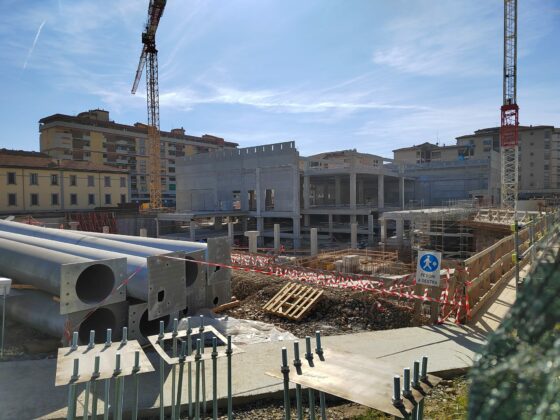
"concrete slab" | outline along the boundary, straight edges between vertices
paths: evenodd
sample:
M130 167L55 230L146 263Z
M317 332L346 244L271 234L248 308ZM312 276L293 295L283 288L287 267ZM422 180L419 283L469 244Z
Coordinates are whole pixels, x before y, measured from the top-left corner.
M428 371L434 374L471 367L475 353L485 341L486 334L496 329L515 299L515 287L512 279L480 315L473 326L460 326L452 324L397 329L327 337L323 337L323 346L334 350L352 352L368 358L382 359L402 368L412 365L413 361L425 355L429 356ZM43 360L4 362L0 363L0 418L36 418L61 419L66 417L67 387L54 387L56 364L54 359ZM279 369L281 358L281 347L286 346L289 352L289 358L293 360L293 346L291 342L275 342L243 346L244 353L236 355L233 360L233 383L234 397L237 403L273 396L282 390L281 382L266 375L266 371ZM141 375L140 405L146 414L156 412L159 405L158 395L159 379L157 372ZM226 400L226 359L218 360L218 394L221 406ZM211 363L206 363L206 388L207 400L211 395ZM128 377L125 382L125 406L131 407L131 381ZM171 375L166 369L165 404L170 403ZM154 366L159 366L155 354L149 354ZM77 388L83 405L83 384ZM183 395L186 402L187 382L185 377ZM78 416L82 415L82 405L78 403ZM99 414L103 410L100 401Z

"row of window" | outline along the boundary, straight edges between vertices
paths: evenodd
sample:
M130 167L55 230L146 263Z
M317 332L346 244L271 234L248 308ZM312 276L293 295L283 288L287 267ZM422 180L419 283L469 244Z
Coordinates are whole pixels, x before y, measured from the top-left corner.
M39 173L29 173L29 185L39 185ZM7 185L16 185L16 172L7 172ZM50 185L59 185L59 174L50 174ZM78 179L77 175L69 175L69 182L70 186L77 186ZM95 177L91 175L87 176L87 181L88 187L95 187ZM104 176L104 187L111 187L111 176ZM126 177L120 177L120 188L126 188L127 184Z
M18 206L18 199L17 194L13 193L8 193L8 206ZM40 206L39 198L39 194L35 193L31 193L29 202L30 206ZM59 193L51 193L51 206L60 206ZM70 196L70 205L78 205L78 195L73 192ZM104 194L104 205L112 205L112 194ZM88 194L88 205L96 205L95 194ZM122 204L126 202L126 194L121 194L120 199Z

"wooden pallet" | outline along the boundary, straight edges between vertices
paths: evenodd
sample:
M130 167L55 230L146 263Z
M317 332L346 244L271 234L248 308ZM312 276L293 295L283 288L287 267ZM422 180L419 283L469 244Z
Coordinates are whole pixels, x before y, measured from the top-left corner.
M296 321L301 320L311 309L315 305L322 294L323 290L297 283L288 283L268 302L262 308L267 312Z

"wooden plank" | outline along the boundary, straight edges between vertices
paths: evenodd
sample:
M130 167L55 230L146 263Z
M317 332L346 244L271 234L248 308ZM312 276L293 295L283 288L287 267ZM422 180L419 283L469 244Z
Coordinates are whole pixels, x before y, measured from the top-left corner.
M228 303L226 303L212 309L212 312L215 313L220 313L226 310L236 307L240 305L240 301L236 299Z

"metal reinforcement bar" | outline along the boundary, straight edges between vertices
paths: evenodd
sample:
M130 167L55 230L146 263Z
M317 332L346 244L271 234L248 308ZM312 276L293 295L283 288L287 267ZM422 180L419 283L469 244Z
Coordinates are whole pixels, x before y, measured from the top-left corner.
M114 288L126 278L126 258L118 258L99 260L94 260L8 240L0 240L0 275L8 277L19 283L26 283L53 295L60 296L60 313L68 313L92 308L102 303L107 304L122 301L126 298L124 292L113 293Z
M80 343L88 343L91 330L95 331L95 335L99 337L109 328L119 332L126 323L126 301L101 307L91 311L84 311L63 315L59 314L59 303L54 300L51 295L37 290L14 290L8 297L6 304L6 311L9 318L57 338L62 338L62 342L68 342L72 333L77 331Z
M182 252L174 252L134 245L98 238L89 237L78 232L38 227L19 223L0 220L0 230L4 236L9 233L21 235L28 237L25 241L29 243L39 243L31 238L41 241L52 241L56 243L43 242L40 246L55 249L63 249L78 255L88 255L88 258L97 259L106 257L110 255L119 255L127 258L129 276L134 275L127 285L127 290L131 296L148 302L148 311L150 320L183 310L187 299L187 284L204 277L199 271L197 265L193 263L188 264L182 261L186 255ZM173 256L177 259L164 259L165 256ZM142 273L142 267L146 263L146 271Z

